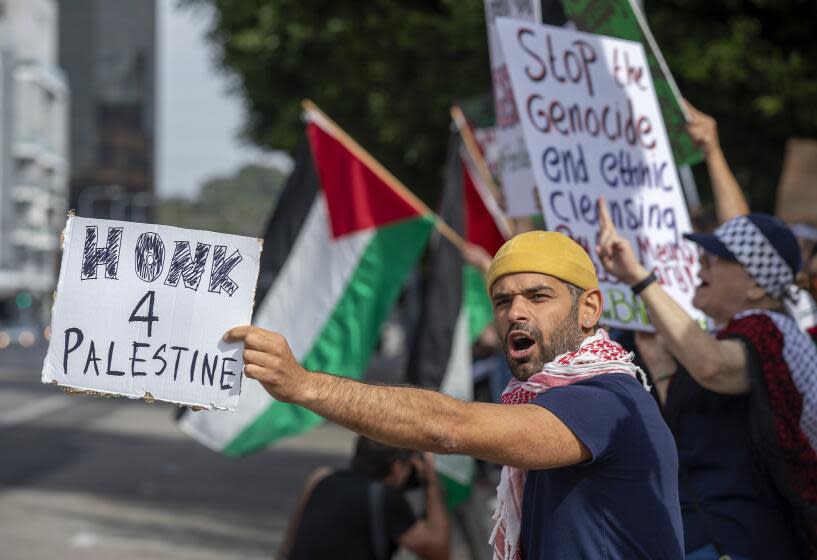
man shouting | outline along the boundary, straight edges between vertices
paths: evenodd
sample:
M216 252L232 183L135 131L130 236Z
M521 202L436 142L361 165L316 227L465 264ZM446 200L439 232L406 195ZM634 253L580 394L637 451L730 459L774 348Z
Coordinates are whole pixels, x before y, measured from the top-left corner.
M591 259L578 245L560 233L534 231L514 237L499 250L490 265L487 280L497 327L514 378L503 395L503 404L465 403L432 391L417 388L376 386L302 368L295 360L284 337L256 327L242 326L226 332L225 339L244 342L245 375L259 381L275 399L300 405L363 435L390 445L443 453L466 454L505 466L498 491L497 524L492 537L495 558L554 559L575 558L682 559L683 542L677 484L677 455L674 442L655 402L640 382L640 373L627 353L596 326L602 312L602 298Z

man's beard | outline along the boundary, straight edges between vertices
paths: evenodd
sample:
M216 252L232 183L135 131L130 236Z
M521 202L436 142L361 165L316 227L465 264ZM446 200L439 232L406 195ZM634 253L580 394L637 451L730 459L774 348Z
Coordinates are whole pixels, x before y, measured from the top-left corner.
M512 323L502 339L502 346L506 356L506 360L514 376L524 382L534 374L543 371L545 365L564 353L576 350L584 338L583 333L578 330L578 305L574 303L569 313L554 326L549 344L545 344L542 332L536 326L526 323ZM518 362L508 357L508 334L515 330L524 332L531 338L538 349L538 356L534 356L523 362Z

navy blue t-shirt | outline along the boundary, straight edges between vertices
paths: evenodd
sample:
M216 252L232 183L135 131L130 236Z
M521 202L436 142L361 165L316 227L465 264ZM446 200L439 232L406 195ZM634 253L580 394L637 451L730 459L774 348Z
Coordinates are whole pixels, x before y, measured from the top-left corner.
M553 412L587 447L593 456L589 461L572 467L528 472L524 492L522 514L522 557L526 560L587 560L623 559L675 560L683 558L683 534L678 492L678 459L674 440L653 398L636 380L625 374L605 374L569 386L550 389L531 402Z

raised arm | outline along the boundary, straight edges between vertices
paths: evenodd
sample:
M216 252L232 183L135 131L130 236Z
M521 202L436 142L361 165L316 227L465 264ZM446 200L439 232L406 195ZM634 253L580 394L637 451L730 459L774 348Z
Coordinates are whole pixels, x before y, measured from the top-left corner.
M719 340L707 333L678 305L656 281L643 290L640 295L647 309L651 322L671 353L700 385L715 392L727 394L739 394L749 391L749 375L745 348L740 342L733 340ZM604 199L599 200L600 229L597 253L604 268L624 283L631 286L645 279L650 273L638 261L629 242L617 232L611 220Z
M546 409L532 404L504 405L463 402L433 391L416 388L371 385L332 375L305 370L295 360L285 339L280 335L252 326L242 326L230 330L224 337L229 341L243 341L245 345L244 358L246 375L259 381L275 399L303 406L332 421L370 438L394 446L443 453L466 454L491 462L527 469L542 469L566 466L589 460L590 452L562 421Z
M717 130L717 123L714 118L700 111L689 103L685 101L686 106L690 114L691 119L687 126L687 131L697 146L701 149L705 156L713 192L716 214L719 224L735 217L749 213L749 207L741 188L730 168L720 145Z

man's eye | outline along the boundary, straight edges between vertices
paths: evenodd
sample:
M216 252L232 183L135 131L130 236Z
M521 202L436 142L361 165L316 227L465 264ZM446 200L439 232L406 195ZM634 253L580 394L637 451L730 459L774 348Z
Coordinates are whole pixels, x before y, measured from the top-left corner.
M532 295L530 299L534 301L544 301L550 298L549 297L548 295L543 293L537 293Z

